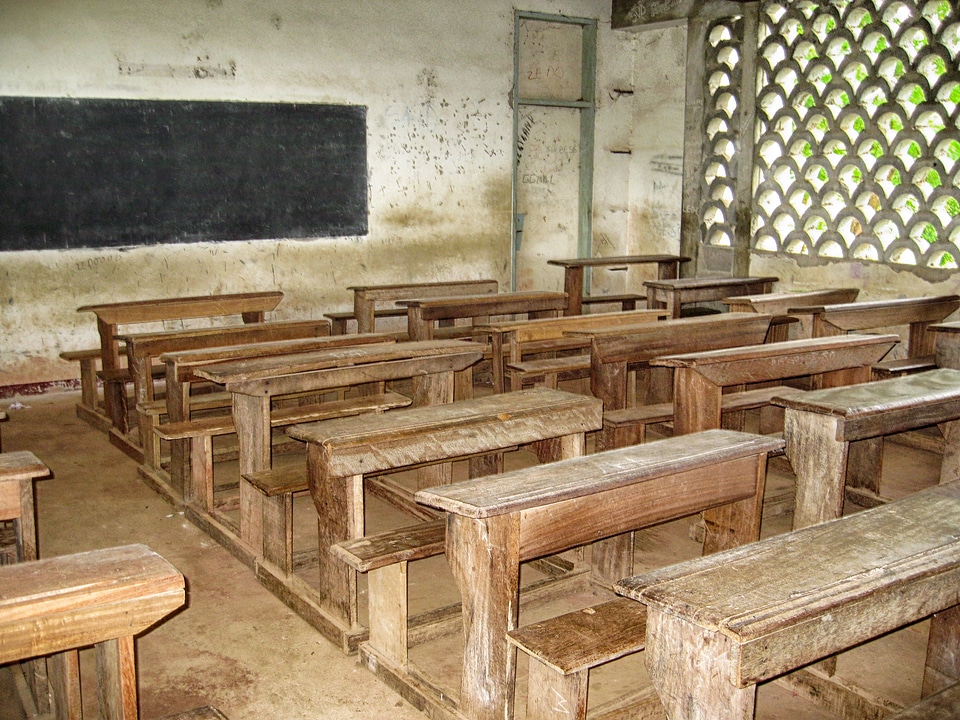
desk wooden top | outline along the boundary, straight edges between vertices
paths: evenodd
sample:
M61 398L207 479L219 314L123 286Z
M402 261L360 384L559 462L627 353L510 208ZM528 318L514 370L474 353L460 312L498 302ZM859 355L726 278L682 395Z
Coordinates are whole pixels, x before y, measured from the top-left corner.
M50 469L43 463L30 451L0 452L0 481L7 480L14 480L46 477L50 475Z
M768 293L738 296L722 299L722 302L731 306L731 310L749 308L756 312L761 312L773 315L787 314L791 308L829 304L850 303L855 301L859 293L859 288L837 288L807 291Z
M415 498L419 503L470 518L487 518L583 497L637 483L652 481L660 477L782 449L784 443L782 439L727 430L709 430L701 433L608 451L562 461L562 473L558 472L558 463L552 463L417 491Z
M370 414L288 427L287 434L296 439L325 446L322 459L328 477L342 477L375 472L504 449L504 445L520 445L547 438L588 432L602 428L602 401L592 397L544 388L538 388L403 410L377 415Z
M659 280L649 280L644 282L645 286L661 289L672 290L688 290L708 288L740 287L777 282L780 278L771 276L766 277L744 277L740 278L720 277L715 278L707 277L671 279Z
M690 257L665 254L651 254L649 255L632 255L601 257L558 259L547 260L547 264L571 268L578 267L598 267L622 265L671 262L690 262Z
M459 340L437 340L399 343L392 342L360 345L287 355L251 358L213 364L197 369L195 374L216 383L227 385L235 383L300 373L388 361L470 353L483 353L485 345Z
M137 634L182 605L185 599L184 576L162 557L144 545L131 545L8 565L0 570L0 663L52 653Z
M316 337L291 340L284 340L186 350L161 354L159 359L168 365L184 371L202 365L250 358L300 354L337 347L368 344L382 344L395 342L395 337L389 333L367 333Z
M272 322L139 333L120 333L116 335L117 339L123 341L134 354L149 354L156 355L175 350L180 346L200 348L213 347L245 342L245 338L255 339L256 342L268 342L330 335L330 326L328 320L310 320L308 321L292 321Z
M855 367L869 367L880 361L901 339L896 335L845 335L750 345L659 357L651 360L650 365L694 369L712 382L724 386L816 374Z
M888 587L892 598L895 587L928 578L960 565L960 483L954 482L917 492L889 504L706 557L688 561L623 580L615 589L617 593L679 616L707 630L721 633L744 644L832 613L843 614L857 626L864 626L862 602L870 591ZM778 657L766 644L757 642L754 649L731 654L731 660L742 662L743 681L759 679L784 670L765 667L766 657ZM796 644L795 639L790 645L799 656L819 650ZM934 606L923 613L920 602L920 617L940 608Z
M444 293L449 294L450 288L475 288L484 292L496 293L498 289L498 284L496 280L488 279L479 279L477 280L451 281L370 285L349 286L348 290L370 297L382 295L390 299L400 299L398 293L402 293L405 297L416 298L430 295L434 293Z
M434 320L508 314L523 312L534 312L565 309L567 304L567 294L560 292L532 292L524 292L453 296L438 298L429 298L401 300L396 304L418 309L424 319Z
M903 428L919 427L941 421L955 413L960 417L960 370L939 368L934 370L879 381L807 392L794 398L774 398L772 402L785 408L839 417L842 421L838 431L838 440L867 437L866 433L887 434Z
M830 323L846 330L869 329L873 327L898 325L914 322L934 322L942 320L960 307L960 295L944 295L931 297L901 298L792 308L789 312L797 314L824 314Z
M100 321L110 325L212 316L235 315L254 312L265 312L273 310L283 298L283 293L279 291L154 299L114 303L87 305L78 308L78 312L94 312Z
M642 309L616 312L596 313L585 315L523 320L507 320L491 322L476 326L477 330L483 333L505 333L517 330L533 330L537 328L556 328L560 333L573 335L577 330L583 330L585 334L591 330L602 331L611 330L621 327L632 327L631 323L639 325L665 318L667 314L663 309ZM597 326L595 327L578 327L579 326Z

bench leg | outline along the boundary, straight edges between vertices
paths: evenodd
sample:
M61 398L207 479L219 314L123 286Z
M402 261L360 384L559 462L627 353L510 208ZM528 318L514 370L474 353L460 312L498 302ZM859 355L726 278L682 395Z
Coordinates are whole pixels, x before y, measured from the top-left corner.
M191 438L189 464L190 472L188 485L181 489L185 502L198 506L206 513L212 515L214 510L214 481L212 436L206 435Z
M265 560L274 564L288 576L293 573L293 494L288 492L275 496L261 498L263 538L262 556ZM241 478L241 484L247 492L258 492Z
M586 716L586 710L588 679L588 671L585 670L567 675L563 675L536 658L530 656L526 705L526 720L555 720L559 718L575 720L583 720Z
M876 437L849 443L846 480L845 484L851 487L865 490L877 496L881 496L880 482L882 469L883 437Z
M940 424L940 428L944 441L944 454L942 462L939 483L943 484L960 478L960 421L953 421Z
M79 667L79 654L77 650L70 650L48 657L47 662L48 672L57 720L76 720L82 717L82 709Z
M648 606L645 663L669 720L754 720L756 687L752 685L741 689L734 685L730 641L720 633L707 632L656 608Z
M81 391L81 404L93 411L97 412L99 403L97 385L96 366L97 358L84 358L79 361L80 369Z
M931 618L922 690L921 696L925 697L960 682L960 605L935 614Z
M369 634L369 644L385 659L394 664L395 668L402 671L407 668L408 654L408 562L402 561L368 572Z
M96 656L100 717L106 720L138 720L137 688L134 643L132 635L112 640L104 641L96 645Z

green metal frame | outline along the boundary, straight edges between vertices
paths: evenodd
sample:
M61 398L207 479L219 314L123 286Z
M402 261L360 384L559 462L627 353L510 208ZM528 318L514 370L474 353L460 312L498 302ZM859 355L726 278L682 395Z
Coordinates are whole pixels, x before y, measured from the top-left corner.
M519 163L516 150L519 140L519 127L520 109L525 106L532 106L575 109L580 111L579 197L578 208L578 257L590 257L592 250L592 227L595 109L596 61L597 19L578 18L516 10L515 15L514 40L514 75L512 189L511 222L511 290L517 290L517 247L516 240L518 227L517 208L518 170ZM519 86L519 59L520 23L525 20L580 26L582 30L581 45L581 98L576 101L521 97L516 93ZM589 271L585 279L585 290L589 291Z

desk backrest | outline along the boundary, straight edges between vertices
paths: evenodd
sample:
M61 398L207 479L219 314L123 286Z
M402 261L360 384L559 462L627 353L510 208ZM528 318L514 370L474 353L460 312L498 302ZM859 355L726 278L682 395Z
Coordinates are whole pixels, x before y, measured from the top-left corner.
M560 311L566 308L567 298L566 293L546 292L516 292L484 295L469 295L427 299L406 300L399 303L410 308L416 307L424 320L438 320L549 311Z
M395 284L368 286L352 286L348 288L354 292L355 298L359 298L376 303L393 303L399 300L442 297L457 295L492 294L499 292L499 286L497 281L492 279L481 279L477 280L429 282L419 283Z

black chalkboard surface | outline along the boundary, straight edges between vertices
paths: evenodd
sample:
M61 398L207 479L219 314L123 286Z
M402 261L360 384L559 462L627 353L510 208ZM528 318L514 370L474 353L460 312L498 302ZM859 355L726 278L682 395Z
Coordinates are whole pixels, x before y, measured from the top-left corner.
M0 97L0 250L16 250L122 246L161 243L353 235L367 233L366 108L359 106L304 104Z

